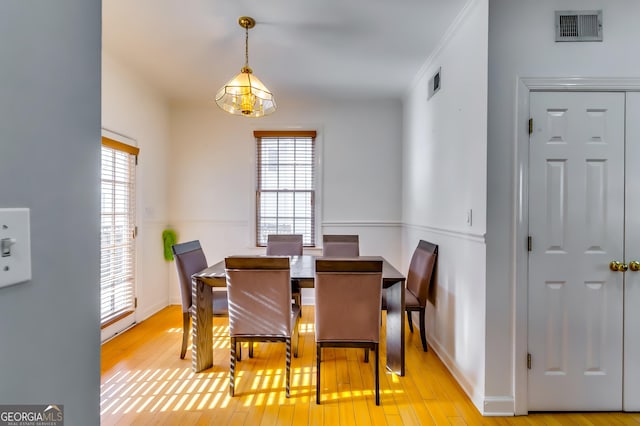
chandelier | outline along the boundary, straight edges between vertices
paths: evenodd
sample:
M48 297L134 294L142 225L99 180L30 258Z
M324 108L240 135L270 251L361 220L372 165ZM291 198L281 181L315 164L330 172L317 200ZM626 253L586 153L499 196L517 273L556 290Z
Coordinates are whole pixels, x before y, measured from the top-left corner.
M260 117L274 112L276 108L276 104L273 95L259 79L254 75L252 70L248 64L248 29L255 27L255 19L244 16L239 18L238 22L241 27L245 28L245 65L241 69L240 73L224 85L216 94L216 102L219 107L228 112L235 115L240 115L248 117Z

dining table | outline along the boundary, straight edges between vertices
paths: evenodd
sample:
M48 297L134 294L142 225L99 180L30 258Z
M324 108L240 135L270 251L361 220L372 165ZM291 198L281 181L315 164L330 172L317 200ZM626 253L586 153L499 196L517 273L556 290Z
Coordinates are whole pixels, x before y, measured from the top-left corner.
M192 276L192 294L193 298L192 323L192 368L195 373L211 368L213 364L212 297L213 287L226 287L226 276L224 260L214 264ZM383 260L382 284L386 292L386 351L387 369L402 377L405 373L405 330L404 326L405 310L405 276L383 257L379 256L360 256L359 259L376 260ZM290 256L290 277L292 281L296 280L301 288L313 288L315 275L315 261L319 256L310 255Z

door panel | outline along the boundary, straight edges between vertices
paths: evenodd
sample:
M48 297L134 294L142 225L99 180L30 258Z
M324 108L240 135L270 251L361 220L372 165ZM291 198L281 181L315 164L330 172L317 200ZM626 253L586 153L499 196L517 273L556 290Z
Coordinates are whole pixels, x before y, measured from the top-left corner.
M625 227L625 247L626 261L640 261L640 124L640 93L627 93L627 113L626 174L626 204ZM640 411L640 272L629 269L625 274L625 310L624 319L625 323L624 354L624 374L623 405L624 411Z
M529 410L620 410L622 406L622 336L623 273L609 271L610 260L623 261L624 203L624 93L553 93L533 92L529 98L534 127L530 140L529 221L532 249L529 259L529 351L532 357L532 367L529 371Z

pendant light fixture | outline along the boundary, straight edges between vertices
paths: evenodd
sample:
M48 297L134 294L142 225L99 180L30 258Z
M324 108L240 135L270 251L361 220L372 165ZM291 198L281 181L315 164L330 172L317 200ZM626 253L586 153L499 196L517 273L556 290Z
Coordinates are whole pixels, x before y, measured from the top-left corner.
M238 22L241 27L245 28L245 64L240 73L224 85L216 94L216 102L220 108L234 115L240 115L248 117L260 117L274 112L276 108L275 100L272 94L266 87L253 73L248 64L248 29L255 27L255 19L244 16L239 18Z

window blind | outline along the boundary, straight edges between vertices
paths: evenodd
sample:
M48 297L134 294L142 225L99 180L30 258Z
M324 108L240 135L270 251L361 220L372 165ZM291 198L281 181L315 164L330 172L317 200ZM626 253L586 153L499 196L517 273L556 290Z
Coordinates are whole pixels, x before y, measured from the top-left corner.
M107 138L103 138L101 169L101 267L100 271L101 301L101 327L105 327L132 313L135 308L135 194L135 167L139 149Z
M256 157L257 175L256 190L256 246L266 246L268 234L302 234L304 246L315 246L315 198L316 186L315 131L255 131L257 152Z

